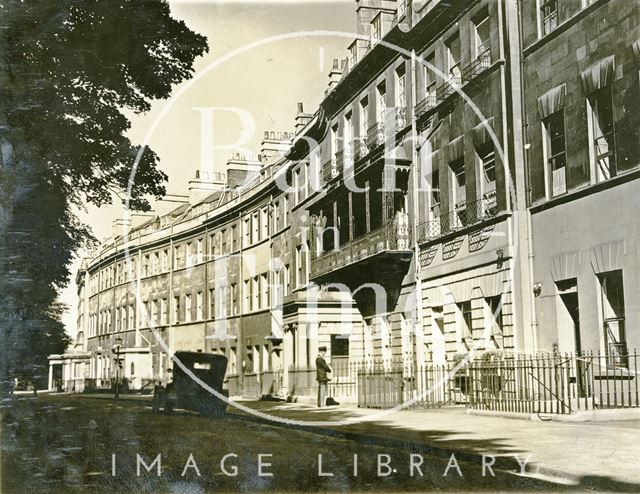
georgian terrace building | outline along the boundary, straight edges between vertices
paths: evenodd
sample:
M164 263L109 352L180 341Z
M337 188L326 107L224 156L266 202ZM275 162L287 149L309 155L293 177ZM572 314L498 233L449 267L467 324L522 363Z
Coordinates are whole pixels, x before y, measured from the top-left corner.
M308 286L308 252L299 248L300 235L291 221L291 202L298 195L287 192L275 176L289 174L283 153L290 145L293 134L267 132L258 158L235 155L228 161L226 173L210 177L199 171L190 183L190 199L165 215L157 216L129 229L124 238L122 220L115 221L113 236L101 245L92 258L85 261L78 275L78 328L74 353L50 357L50 387L62 380L65 389L79 391L89 388L109 388L114 378L124 379L131 388L138 389L169 380L173 364L167 354L182 350L225 353L229 359L229 385L232 392L259 393L258 385L268 386L268 380L276 375L280 380L277 386L287 390L289 373L281 373L282 369L299 368L305 379L317 352L318 344L331 344L331 335L320 333L318 325L307 331L305 319L299 326L297 317L284 324L283 300ZM321 313L325 304L338 303L343 311L352 304L339 294L317 293L312 321L325 320ZM298 116L300 127L312 116Z
M523 11L523 44L525 115L528 149L529 197L532 227L533 273L539 292L536 301L539 347L567 352L591 351L606 355L609 365L634 368L627 356L640 346L638 286L640 277L638 216L640 149L640 9L637 1L601 0L593 1L527 3Z
M261 160L231 159L225 175L203 184L211 193L141 225L131 229L127 248L131 261L129 270L122 236L115 235L88 263L81 285L83 320L78 334L90 359L83 371L95 386L109 386L116 369L137 389L155 380L167 381L172 364L166 350L220 351L228 355L231 394L257 394L276 388L300 394L312 391L314 359L319 345L328 346L332 363L372 361L444 362L473 348L523 348L524 343L517 333L512 303L519 281L513 275L512 235L520 234L507 226L513 206L512 185L503 174L503 159L515 161L514 145L504 133L511 76L506 63L506 13L500 3L487 1L406 3L390 1L362 0L357 2L357 34L346 60L334 60L325 97L315 115L298 112L295 133L283 141L263 143ZM475 113L454 88L462 88L477 108ZM277 182L278 173L294 186L284 192ZM121 366L113 365L116 337L122 339L117 351Z
M625 337L623 307L630 307L635 269L631 216L619 213L634 200L638 121L625 110L637 103L637 7L615 8L622 0L601 0L570 9L559 8L560 2L426 1L357 0L356 5L357 35L344 60L334 60L325 95L316 113L307 115L299 104L294 132L278 136L266 133L260 158L231 157L225 175L196 178L189 202L130 230L127 248L131 261L127 264L124 240L117 233L84 265L79 276L78 339L74 353L50 358L57 378L63 363L65 385L109 386L116 370L135 388L170 379L170 352L181 350L224 352L229 358L228 385L232 395L258 395L268 392L303 395L314 393L314 364L318 346L326 346L339 383L355 384L351 364L404 362L401 379L416 364L454 362L472 350L527 352L584 349L601 345L604 352L617 351ZM560 126L557 113L581 90L590 117L575 117L584 126ZM629 191L606 202L619 204L614 222L597 214L601 195ZM598 299L600 314L577 331L574 314L579 307L581 322ZM612 32L617 18L629 25L628 36L617 41ZM596 41L585 39L603 16L607 27ZM602 115L613 112L611 126L595 117L594 104ZM596 99L613 87L613 99ZM602 224L588 234L597 216ZM572 295L584 283L579 301Z

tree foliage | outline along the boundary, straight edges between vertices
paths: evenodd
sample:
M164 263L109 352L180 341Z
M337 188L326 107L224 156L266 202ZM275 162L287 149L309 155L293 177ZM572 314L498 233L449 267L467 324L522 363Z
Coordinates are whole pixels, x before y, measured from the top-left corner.
M57 291L69 282L69 267L75 253L92 240L90 230L78 220L73 209L89 203L99 206L110 203L114 195L123 199L129 188L130 208L148 210L150 196L161 197L165 192L166 175L158 168L158 157L151 149L144 149L135 174L131 173L139 149L125 134L131 126L126 114L147 112L153 100L167 98L175 85L193 76L193 61L208 49L206 39L172 17L168 3L160 0L0 0L0 328L2 340L1 370L3 379L16 368L32 362L42 363L47 353L64 350L67 340L60 322L60 307L55 304Z

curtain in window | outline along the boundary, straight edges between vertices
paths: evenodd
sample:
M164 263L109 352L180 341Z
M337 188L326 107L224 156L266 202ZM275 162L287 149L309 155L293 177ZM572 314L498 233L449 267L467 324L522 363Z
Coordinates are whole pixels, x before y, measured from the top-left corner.
M463 136L460 136L448 143L445 150L447 162L451 162L463 156L464 148L464 140Z
M494 117L490 117L474 127L472 133L473 131L473 142L475 147L477 148L491 141L492 136L491 132L494 132Z
M566 85L563 84L548 91L538 99L538 110L541 120L543 120L552 114L562 110L564 108L566 92Z
M605 87L610 84L613 80L615 69L615 64L614 57L613 55L596 63L581 73L581 80L584 93L589 95L596 91Z

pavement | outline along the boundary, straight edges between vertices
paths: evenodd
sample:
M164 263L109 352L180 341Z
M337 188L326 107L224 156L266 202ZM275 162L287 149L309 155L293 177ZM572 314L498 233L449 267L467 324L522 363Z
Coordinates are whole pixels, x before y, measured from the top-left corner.
M462 407L436 409L387 411L359 408L353 404L320 408L308 404L260 401L241 401L244 410L229 406L228 413L247 420L339 437L370 445L399 447L447 458L454 452L459 460L481 462L489 462L491 456L498 458L504 468L517 468L528 459L524 467L528 476L552 481L561 484L616 491L640 492L640 420L620 420L589 422L526 421L503 417L471 415ZM254 415L250 411L257 411L261 416Z

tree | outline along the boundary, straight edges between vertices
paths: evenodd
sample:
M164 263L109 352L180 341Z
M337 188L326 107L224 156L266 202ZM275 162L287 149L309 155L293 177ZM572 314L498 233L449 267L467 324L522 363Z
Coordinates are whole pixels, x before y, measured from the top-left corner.
M206 38L193 32L182 22L172 18L168 2L159 0L1 0L0 6L0 220L0 380L4 382L16 369L45 364L47 353L63 351L69 340L60 329L60 307L55 305L58 291L69 282L69 267L75 253L94 240L89 229L78 220L73 210L88 203L99 206L110 203L114 197L124 198L130 184L129 206L133 209L149 210L149 196L160 197L165 193L166 176L158 167L158 157L151 149L144 149L135 174L131 175L134 160L140 149L124 135L130 126L126 111L137 113L148 111L153 100L167 98L174 86L192 76L194 60L208 50Z

